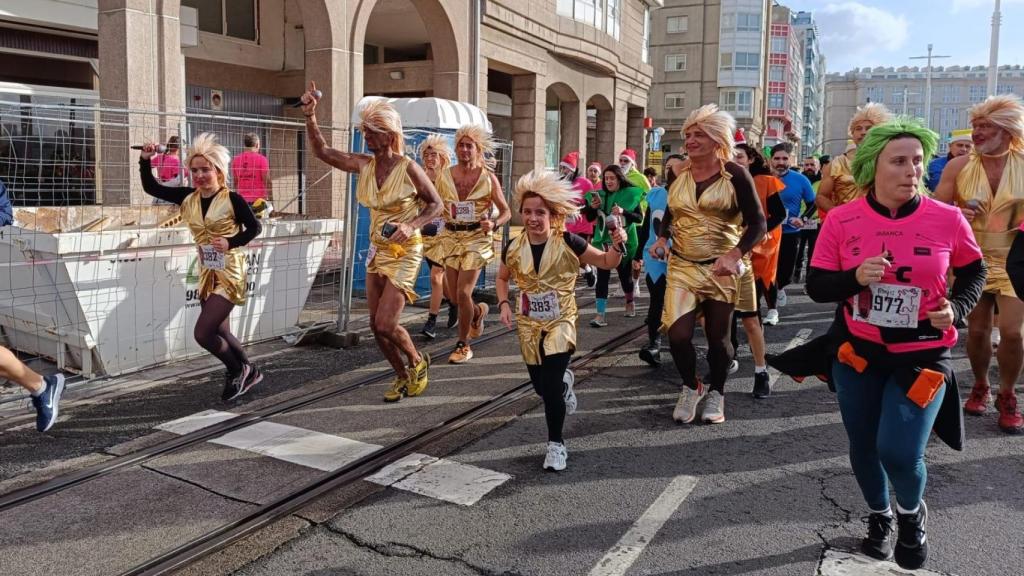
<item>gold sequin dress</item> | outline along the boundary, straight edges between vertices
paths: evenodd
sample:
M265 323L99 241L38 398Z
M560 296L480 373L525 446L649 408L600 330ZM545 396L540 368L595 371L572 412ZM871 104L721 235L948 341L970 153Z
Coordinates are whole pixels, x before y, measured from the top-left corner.
M407 223L415 219L419 214L421 207L415 187L408 173L408 166L411 160L403 157L393 168L379 190L377 186L375 174L375 157L360 171L357 186L357 201L370 210L370 247L367 254L366 268L368 273L384 275L395 286L403 292L410 303L416 300L415 284L421 264L423 244L419 229L402 244L392 243L382 235L382 227L388 222Z
M445 220L445 227L426 254L428 258L449 268L460 270L480 270L495 258L493 233L484 233L480 227L470 230L458 230L460 226L478 225L482 219L489 217L492 205L491 173L486 169L481 169L479 177L472 190L464 200L460 200L450 166L439 175L435 184L444 206L442 213Z
M190 229L194 240L200 247L211 245L213 238L218 237L229 238L235 236L241 229L236 220L229 190L225 186L215 194L204 217L201 204L202 194L197 190L186 197L180 208L182 219ZM220 295L240 307L246 303L246 268L244 250L240 247L230 249L223 255L224 263L223 269L210 269L201 263L198 288L200 300L205 300L212 294Z
M509 271L512 279L521 291L518 304L517 329L523 358L527 365L537 365L541 363L540 347L543 334L543 349L546 356L566 352L574 352L576 347L576 324L578 313L575 298L575 287L580 263L579 258L565 241L562 232L552 231L542 256L538 271L534 267L533 255L527 233L523 232L509 244L505 259L505 266ZM528 302L531 296L537 298L552 292L558 303L558 315L552 319L535 319L530 317L528 308L523 302Z
M843 205L863 196L863 191L855 184L852 172L852 166L850 158L844 154L837 157L829 163L829 168L833 183L831 199L836 207Z
M971 222L971 226L988 267L988 274L984 292L1017 298L1006 271L1006 259L1021 222L1024 218L1024 154L1013 152L1009 153L997 191L993 194L980 156L972 150L968 161L956 178L957 202L958 207L967 207L969 202L977 201L977 213Z

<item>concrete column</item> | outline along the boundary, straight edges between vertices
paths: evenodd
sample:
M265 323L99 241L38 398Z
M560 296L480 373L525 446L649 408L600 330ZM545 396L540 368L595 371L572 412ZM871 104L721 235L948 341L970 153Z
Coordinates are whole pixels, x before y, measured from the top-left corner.
M595 154L591 156L590 161L596 160L604 165L617 161L617 154L624 147L616 142L616 116L614 110L610 109L598 109L597 115L596 140L596 145Z
M539 87L538 77L535 73L513 76L512 116L513 120L513 179L517 178L536 168L543 167L544 161L544 125L546 95L545 90Z
M150 139L165 141L170 134L177 134L182 123L185 104L184 61L180 45L179 2L171 0L98 0L98 35L100 82L100 99L104 106L131 109L123 113L102 113L98 139L97 202L112 205L149 202L136 175L137 152L130 151L128 145Z
M627 110L627 119L626 142L627 147L636 151L637 157L637 166L638 170L642 171L646 164L646 156L643 121L645 114L644 108L635 106L629 106Z
M560 158L572 151L584 151L583 146L586 142L586 108L578 101L565 101L560 104Z

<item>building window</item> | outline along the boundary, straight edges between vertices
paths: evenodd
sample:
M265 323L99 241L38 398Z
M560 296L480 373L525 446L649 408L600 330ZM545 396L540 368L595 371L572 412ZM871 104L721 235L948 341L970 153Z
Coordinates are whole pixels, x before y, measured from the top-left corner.
M574 0L557 0L556 11L557 14L562 16L573 17L573 8Z
M605 13L603 0L558 0L556 8L556 13L560 15L565 16L592 26L600 30L604 28Z
M944 85L942 92L942 103L953 103L957 101L959 96L959 86L955 85Z
M753 13L741 12L736 15L736 32L760 32L761 16L759 13Z
M758 71L760 62L760 56L758 53L746 52L736 52L735 54L731 53L720 53L720 70L731 70Z
M723 33L730 33L734 31L736 26L736 14L731 12L723 13L721 15L720 31Z
M882 103L884 100L884 88L877 86L867 87L866 94L868 101L873 102Z
M675 16L667 18L667 33L686 33L688 30L688 16Z
M784 82L784 66L778 65L771 65L769 71L769 81Z
M621 6L621 0L607 0L607 23L606 30L608 34L612 36L617 40L619 39L620 18Z
M784 106L784 94L769 94L768 99L768 108L773 109L782 109Z
M973 84L969 86L969 99L971 103L976 103L981 102L985 99L986 93L986 86L981 84Z
M650 35L650 8L645 6L644 11L643 30L642 53L641 55L643 63L649 63Z
M776 53L785 54L788 52L786 46L786 38L777 36L771 38L770 49L772 53Z
M720 94L720 104L721 108L737 117L748 117L752 116L752 91L748 90L723 90Z
M665 64L664 71L668 72L683 71L687 69L687 54L667 54L665 58Z
M1013 85L1003 84L997 84L997 95L1009 94L1013 94L1015 93Z
M664 107L667 109L680 109L685 107L685 92L681 92L677 93L665 93L665 102Z
M182 0L180 5L197 9L198 27L200 31L212 33L250 41L258 41L258 0Z

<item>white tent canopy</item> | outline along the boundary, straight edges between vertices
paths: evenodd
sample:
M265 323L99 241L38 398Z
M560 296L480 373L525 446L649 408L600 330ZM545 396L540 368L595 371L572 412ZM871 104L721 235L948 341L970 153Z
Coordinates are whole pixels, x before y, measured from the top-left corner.
M352 116L353 124L358 125L360 121L359 115L363 108L370 102L375 100L384 99L394 106L401 116L403 127L410 128L456 129L466 124L478 124L484 126L491 133L492 127L485 113L476 106L467 103L436 98L385 98L377 96L368 96L361 99L354 108Z

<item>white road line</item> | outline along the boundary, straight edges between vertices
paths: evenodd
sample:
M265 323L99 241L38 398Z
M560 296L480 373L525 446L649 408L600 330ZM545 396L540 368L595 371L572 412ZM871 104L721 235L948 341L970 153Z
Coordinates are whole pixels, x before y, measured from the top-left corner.
M197 413L157 425L155 428L167 432L180 435L184 435L235 417L237 414L219 411L211 409Z
M807 328L798 331L796 336L789 342L784 351L788 351L801 345L807 342L812 331L814 330ZM775 381L782 374L774 368L769 368L770 382L769 380L770 385L774 385Z
M824 554L818 568L817 576L919 576L953 576L949 574L923 569L912 571L903 570L893 563L874 560L865 556L844 551L828 549Z
M589 576L623 576L661 528L691 492L697 483L697 478L690 476L677 476L616 544L589 572Z

